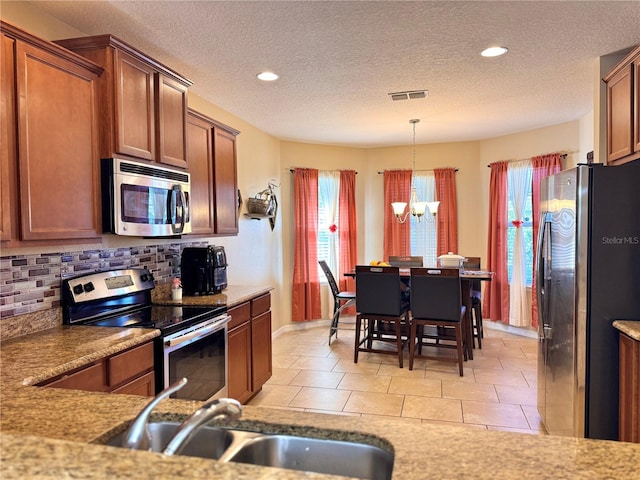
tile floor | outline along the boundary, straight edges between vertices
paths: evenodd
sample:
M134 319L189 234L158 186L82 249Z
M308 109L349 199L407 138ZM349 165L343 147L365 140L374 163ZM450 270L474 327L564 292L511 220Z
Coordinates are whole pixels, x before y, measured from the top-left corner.
M405 350L404 368L399 369L396 356L361 352L357 365L353 361L354 337L353 320L348 317L341 319L339 337L328 344L328 326L314 327L284 333L273 340L273 376L249 405L358 416L385 415L406 421L447 423L492 430L514 431L535 434L542 433L536 403L537 341L533 339L486 328L483 349L474 349L474 360L464 362L464 378L458 375L457 364L432 360L416 359L413 372L408 370L408 354Z

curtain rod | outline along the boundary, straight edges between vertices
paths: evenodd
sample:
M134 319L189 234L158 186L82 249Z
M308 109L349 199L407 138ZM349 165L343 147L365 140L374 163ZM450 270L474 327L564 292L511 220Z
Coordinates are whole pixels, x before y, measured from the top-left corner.
M337 172L344 171L350 171L348 170L318 170L321 171ZM296 168L308 168L306 167L294 167L289 169L290 172L293 173L295 172ZM359 174L357 173L359 172L355 171L356 174Z
M428 169L426 170L413 170L411 171L418 172L432 172L436 170L434 169ZM378 171L377 174L383 174L386 172L384 171ZM456 168L455 167L454 171L457 172L460 170Z
M520 161L529 160L532 158L528 158L526 159L512 160L508 160L505 162L510 163L516 162ZM566 158L569 154L570 153L578 153L576 152L570 152L568 153L565 153L561 154L561 158L563 159L567 159ZM491 167L491 164L490 164L486 166L489 168ZM493 162L496 163L498 162Z

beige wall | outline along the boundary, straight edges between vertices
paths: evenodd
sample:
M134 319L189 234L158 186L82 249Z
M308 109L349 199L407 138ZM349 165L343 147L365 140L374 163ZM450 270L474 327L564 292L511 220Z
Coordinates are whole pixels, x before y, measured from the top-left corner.
M416 146L416 170L430 170L447 167L457 168L456 179L458 210L458 253L471 256L481 256L485 253L479 249L478 236L483 236L481 220L476 209L477 199L480 194L480 185L477 180L479 173L479 142L460 142ZM378 174L379 171L391 169L411 169L413 160L412 145L391 147L371 149L367 150L367 201L368 208L365 212L367 225L365 243L365 261L383 257L383 209L391 207L383 204L383 175Z
M293 257L293 186L290 168L307 167L322 169L355 169L358 173L356 179L359 239L358 243L359 261L365 262L382 256L383 179L377 172L393 168L412 168L412 146L403 146L367 149L319 145L281 141L190 92L189 105L200 112L241 131L237 141L239 187L245 200L265 188L270 180L281 186L277 191L280 209L273 232L266 220L257 221L241 216L239 236L211 238L210 243L225 245L229 260L229 283L273 284L273 330L291 323L291 288ZM459 253L486 258L489 175L488 164L500 160L521 159L555 151L570 152L566 166L574 166L594 145L593 112L578 121L481 141L420 145L416 146L416 169L423 170L444 167L458 168L456 176L458 200L459 234ZM17 4L2 2L1 17L37 35L50 39L79 36L83 33L40 13L35 6L23 3ZM145 240L105 236L106 246L143 244ZM6 248L1 255L10 255Z

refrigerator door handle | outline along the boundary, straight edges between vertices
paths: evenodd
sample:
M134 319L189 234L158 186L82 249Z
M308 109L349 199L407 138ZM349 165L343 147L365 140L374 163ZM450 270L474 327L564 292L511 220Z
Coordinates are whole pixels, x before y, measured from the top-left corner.
M536 296L540 316L539 325L540 325L539 332L540 339L549 338L551 333L550 327L548 323L545 293L545 281L548 256L550 249L550 244L551 239L549 227L552 219L551 212L542 212L539 224L540 226L538 233L537 243L536 274Z

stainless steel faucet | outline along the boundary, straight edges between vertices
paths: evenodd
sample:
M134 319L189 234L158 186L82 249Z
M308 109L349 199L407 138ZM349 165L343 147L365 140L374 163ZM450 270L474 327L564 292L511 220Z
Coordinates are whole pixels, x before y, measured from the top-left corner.
M163 451L164 454L169 455L180 454L184 448L198 429L211 421L224 419L231 420L235 420L239 419L242 413L242 406L237 400L228 398L223 398L210 401L197 410L182 423Z
M159 402L168 397L172 394L181 389L187 382L187 378L183 378L162 391L140 412L131 425L124 438L123 443L123 447L131 449L142 450L149 450L151 447L151 436L148 430L148 420L151 412Z

